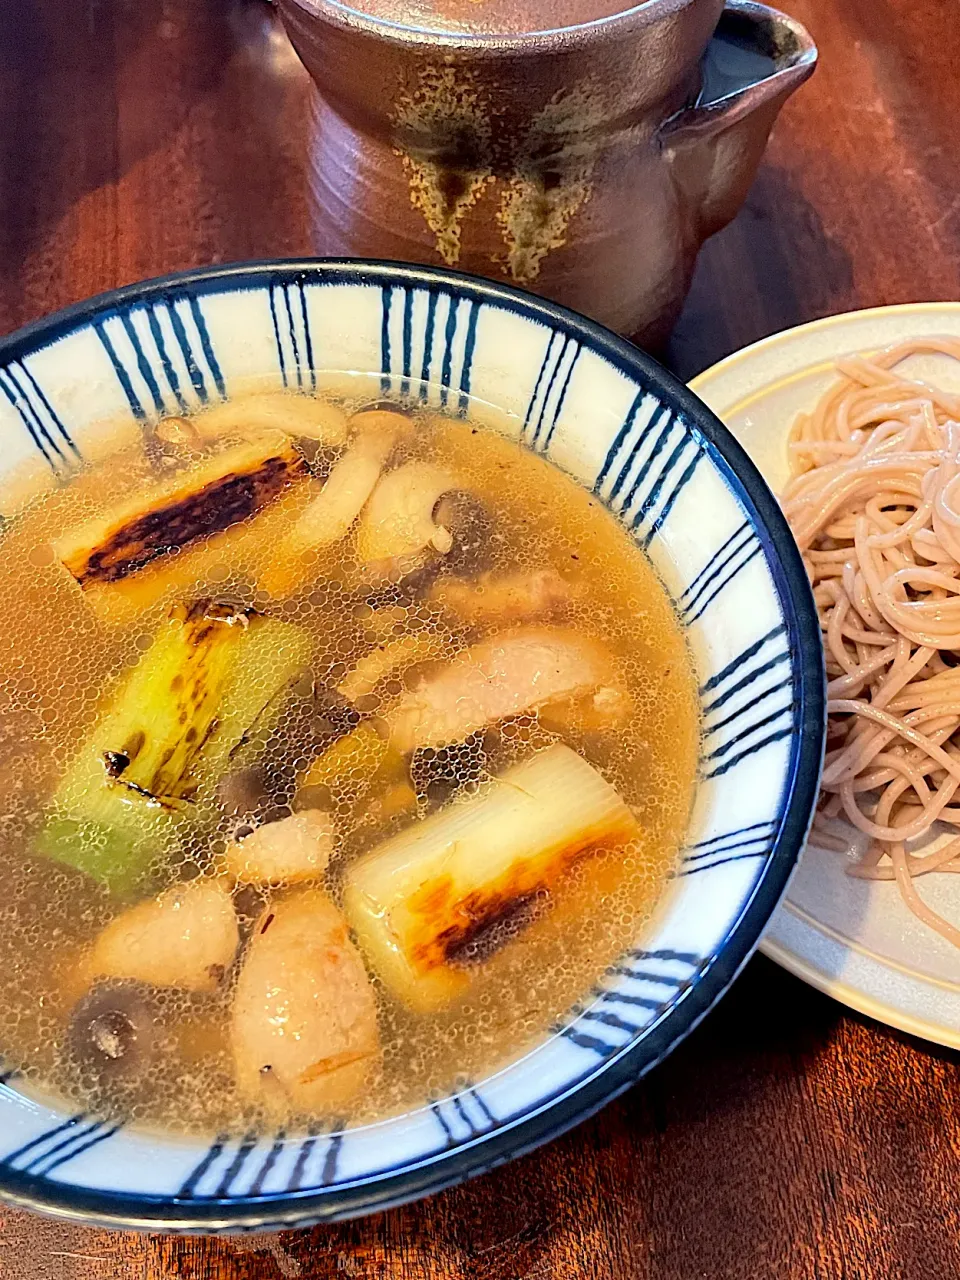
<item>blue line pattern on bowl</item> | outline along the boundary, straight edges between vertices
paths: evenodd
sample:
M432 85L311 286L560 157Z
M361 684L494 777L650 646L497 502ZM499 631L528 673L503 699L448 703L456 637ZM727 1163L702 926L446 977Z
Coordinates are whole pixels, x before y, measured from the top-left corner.
M168 299L108 315L94 321L93 326L114 371L132 414L141 421L155 421L165 415L189 412L226 397L226 389L202 310L195 298L186 296L179 299Z
M270 307L281 377L284 388L315 392L317 385L317 374L304 281L271 284L269 289Z
M637 395L605 458L594 486L595 491L634 534L641 546L646 550L667 520L682 492L693 476L704 454L704 442L699 432L671 407L663 404L656 394L642 389Z
M822 752L823 686L819 655L801 641L817 625L806 579L775 504L751 466L709 412L655 363L589 322L522 294L444 272L379 264L305 262L216 269L123 290L56 316L0 343L0 476L35 463L35 489L68 482L84 456L102 456L104 424L132 414L142 426L222 400L256 374L295 391L321 390L333 375L358 370L378 379L380 391L461 417L497 405L517 440L566 470L607 505L646 551L676 603L700 677L704 735L697 798L682 858L662 910L638 941L533 1050L483 1081L472 1081L404 1116L365 1126L334 1124L310 1132L197 1140L150 1137L96 1116L67 1115L8 1073L0 1076L0 1191L14 1201L103 1222L195 1230L289 1226L386 1207L485 1170L561 1131L593 1111L655 1064L711 1008L749 954L788 881L810 818Z
M689 585L680 595L677 602L681 620L688 626L698 621L738 573L762 552L762 545L756 531L746 519L714 554Z
M703 778L714 779L728 772L749 756L793 734L796 706L785 629L782 623L753 643L719 673L707 681L700 690L704 744L707 749L701 760Z
M565 399L582 347L573 337L554 332L551 337L532 392L520 439L532 449L541 453L547 453L555 430L562 413Z
M9 402L16 410L29 437L55 476L66 479L77 470L77 464L82 462L82 455L60 417L53 409L41 387L26 366L12 360L0 373L0 388Z
M679 875L691 875L731 861L755 858L767 858L771 852L776 834L776 820L767 820L686 846Z
M458 297L447 290L425 289L385 284L381 290L380 341L381 392L386 397L412 398L416 382L416 399L422 404L435 403L436 407L463 417L468 411L471 392L471 377L481 303L477 300Z

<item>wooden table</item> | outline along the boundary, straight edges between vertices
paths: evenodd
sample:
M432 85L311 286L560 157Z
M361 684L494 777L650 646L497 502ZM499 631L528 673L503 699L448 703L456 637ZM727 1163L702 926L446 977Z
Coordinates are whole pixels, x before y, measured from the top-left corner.
M718 1011L659 1070L591 1123L526 1159L429 1202L351 1225L242 1241L134 1237L70 1228L0 1209L0 1280L153 1280L158 1277L332 1280L829 1280L946 1280L960 1274L960 1083L956 1057L867 1023L757 958ZM7 330L76 299L140 278L208 262L311 252L303 180L305 76L261 0L0 0L0 329ZM960 15L956 0L788 0L820 42L823 63L815 79L787 108L745 211L707 250L672 347L672 363L685 376L763 334L828 313L871 304L960 297Z

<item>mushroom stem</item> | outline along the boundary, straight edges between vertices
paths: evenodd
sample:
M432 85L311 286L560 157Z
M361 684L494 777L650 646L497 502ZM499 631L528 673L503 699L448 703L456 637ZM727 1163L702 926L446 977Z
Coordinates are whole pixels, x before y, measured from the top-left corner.
M358 554L370 578L375 581L399 581L423 565L432 551L437 549L434 539L439 536L442 545L445 538L433 516L442 495L456 488L456 478L447 470L429 462L413 461L391 471L380 480L363 513L358 532Z
M356 521L379 481L384 466L396 443L405 420L395 414L362 414L364 429L332 470L321 491L306 507L295 525L280 542L261 579L260 585L275 597L290 595L314 576L313 553L344 538Z

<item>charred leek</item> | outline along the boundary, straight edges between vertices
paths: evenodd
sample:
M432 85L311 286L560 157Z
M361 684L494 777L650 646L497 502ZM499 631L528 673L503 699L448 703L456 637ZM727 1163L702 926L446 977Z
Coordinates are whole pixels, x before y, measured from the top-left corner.
M290 439L275 431L220 453L168 483L150 490L60 538L53 546L56 555L81 586L120 580L161 556L223 530L255 514L307 470L304 460Z
M469 984L469 970L462 957L483 933L552 888L574 861L594 850L622 846L639 834L636 819L618 793L592 766L564 745L556 745L504 773L477 797L454 803L427 821L413 825L355 864L347 877L344 896L345 912L367 958L387 986L415 1011L439 1009Z
M243 749L249 737L262 735L280 712L282 693L309 661L309 643L304 633L289 624L201 601L191 607L177 606L151 646L116 695L58 787L37 846L43 854L83 870L119 894L128 891L202 816L204 799L230 761Z

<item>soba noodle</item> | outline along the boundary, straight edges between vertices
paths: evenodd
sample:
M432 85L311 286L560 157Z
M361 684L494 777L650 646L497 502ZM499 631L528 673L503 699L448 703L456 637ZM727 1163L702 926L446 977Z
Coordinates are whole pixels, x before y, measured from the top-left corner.
M864 878L895 881L909 910L959 947L960 930L929 907L918 894L913 878L932 872L960 872L960 396L905 375L897 367L911 355L937 353L960 361L960 340L930 338L906 343L869 358L855 357L838 360L839 379L810 414L798 418L790 439L793 476L781 499L813 583L825 645L828 680L828 745L815 830L819 844L845 850L829 820L841 816L870 838L868 849L849 872Z

